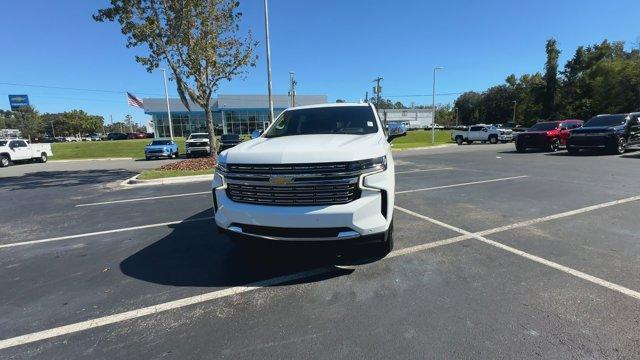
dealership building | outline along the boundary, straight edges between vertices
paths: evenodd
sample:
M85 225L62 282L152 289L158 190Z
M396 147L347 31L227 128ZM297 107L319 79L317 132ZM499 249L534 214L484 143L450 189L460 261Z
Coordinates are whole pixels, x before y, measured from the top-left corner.
M433 120L433 111L430 109L381 109L377 111L382 121L389 123L401 123L410 129L421 129L431 127Z
M269 116L268 95L221 95L213 99L211 109L216 129L224 134L251 134L255 129L264 130L269 123ZM174 136L187 136L192 133L207 131L205 114L202 108L190 102L190 112L179 99L169 99ZM152 122L156 137L170 137L169 125L166 100L162 98L145 98L143 101L145 113L152 116ZM297 106L327 103L327 97L324 95L296 95L295 100ZM273 95L275 117L279 115L282 111L291 106L289 95Z

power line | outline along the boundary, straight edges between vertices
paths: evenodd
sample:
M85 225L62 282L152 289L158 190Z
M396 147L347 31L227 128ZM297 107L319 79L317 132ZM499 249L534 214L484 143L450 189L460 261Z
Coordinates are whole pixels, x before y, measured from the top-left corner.
M46 85L28 84L16 83L0 82L0 85L18 86L42 88L64 90L82 91L93 92L107 93L122 94L126 94L126 91L122 91L99 89L77 88L70 87L52 86ZM158 96L162 96L161 94L140 92L136 92L137 94Z
M434 95L432 94L410 94L406 95L387 95L384 97L391 98L410 97L430 97ZM460 95L464 93L465 92L455 92L453 93L436 93L436 96L441 96Z

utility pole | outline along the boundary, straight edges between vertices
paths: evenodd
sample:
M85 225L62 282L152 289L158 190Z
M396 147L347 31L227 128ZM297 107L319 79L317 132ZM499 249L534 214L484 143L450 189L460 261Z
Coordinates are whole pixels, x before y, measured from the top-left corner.
M369 103L368 92L367 90L365 93L365 99L364 99L366 103Z
M516 124L516 114L517 102L515 99L513 102L514 105L513 110L513 117L512 121L514 124L514 128Z
M376 83L376 85L373 89L373 91L376 96L376 108L379 108L381 97L381 93L382 89L380 85L380 83L383 79L382 77L378 77L372 81L375 83Z
M266 43L267 61L268 90L269 114L269 119L272 123L274 119L274 108L272 92L271 64L270 40L269 29L268 3L268 0L264 0L264 6L265 28Z
M459 126L459 110L456 106L455 110L456 112L456 126Z
M127 123L129 126L130 133L133 133L132 122L132 116L130 115L126 115L125 119Z
M56 135L55 137L54 121L52 120L49 122L51 123L52 133L53 138L55 139Z
M167 82L166 71L165 69L159 69L162 71L163 75L164 84L165 92L166 105L168 118L169 126L170 137L173 141L174 136L173 131L172 121L170 107ZM154 128L154 135L156 131Z
M289 92L291 107L295 107L295 103L296 89L297 82L295 79L295 73L292 71L289 72L290 76L290 90Z
M433 78L432 99L432 110L433 114L432 119L432 143L435 143L435 139L436 113L435 101L436 85L436 71L444 69L443 67L435 67L433 70Z

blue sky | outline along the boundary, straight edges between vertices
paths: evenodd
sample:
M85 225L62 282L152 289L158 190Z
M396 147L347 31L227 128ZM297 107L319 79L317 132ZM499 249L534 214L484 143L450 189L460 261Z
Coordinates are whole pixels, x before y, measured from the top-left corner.
M605 39L626 41L629 48L640 38L640 0L613 0L606 2L591 0L534 1L410 0L385 1L381 0L270 0L273 85L275 93L287 93L289 71L296 71L300 94L326 94L332 102L338 98L357 101L372 87L372 80L379 75L383 77L384 96L431 94L432 67L443 65L446 69L438 74L438 93L453 93L482 89L502 82L508 74L542 71L545 58L544 45L546 39L556 37L562 50L561 66L578 45L597 43ZM24 0L3 2L0 6L0 32L3 42L0 64L0 82L121 91L129 91L141 97L163 96L161 73L148 74L133 58L141 50L127 49L117 24L94 23L91 14L108 3L104 0ZM42 112L56 112L79 108L118 121L129 113L140 123L148 118L140 109L128 107L122 94L0 85L0 109L9 108L7 94L28 94L33 105ZM262 0L241 0L243 28L252 30L256 39L260 41L258 66L249 70L245 78L222 84L218 92L226 94L266 94L266 80ZM391 97L406 103L430 103L430 97ZM439 96L438 103L452 102L456 96ZM172 83L169 92L176 94Z

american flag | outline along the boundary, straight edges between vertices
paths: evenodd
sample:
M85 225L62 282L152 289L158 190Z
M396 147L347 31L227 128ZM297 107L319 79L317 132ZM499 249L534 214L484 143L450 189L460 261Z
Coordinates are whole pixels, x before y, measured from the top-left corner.
M141 108L143 108L143 101L139 98L132 94L128 92L127 91L127 95L128 105L129 105Z

